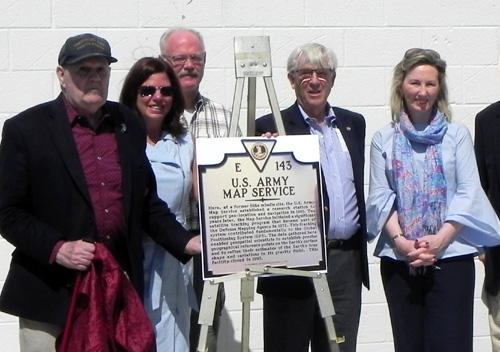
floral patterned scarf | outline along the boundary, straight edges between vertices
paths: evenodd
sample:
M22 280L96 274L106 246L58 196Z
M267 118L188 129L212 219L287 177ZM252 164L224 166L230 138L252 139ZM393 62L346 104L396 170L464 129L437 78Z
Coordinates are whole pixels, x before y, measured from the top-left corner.
M446 119L442 113L437 111L430 123L423 131L416 131L407 114L403 112L400 116L400 122L395 125L393 144L393 174L396 184L396 197L398 217L404 235L409 239L415 240L428 234L435 234L443 224L446 212L446 196L447 188L443 168L441 142L448 128ZM423 188L420 186L418 174L421 170L417 170L410 141L427 145L424 162Z

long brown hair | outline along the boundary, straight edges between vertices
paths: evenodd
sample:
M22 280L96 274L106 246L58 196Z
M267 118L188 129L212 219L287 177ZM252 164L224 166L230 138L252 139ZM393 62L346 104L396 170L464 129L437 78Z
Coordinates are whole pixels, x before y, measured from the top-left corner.
M146 57L140 59L132 66L125 79L120 96L120 102L139 113L136 102L139 88L151 75L158 73L166 73L174 90L172 107L165 117L162 123L162 129L170 133L175 137L179 137L185 134L187 130L180 118L183 114L185 105L179 81L175 72L171 66L161 59L150 57Z

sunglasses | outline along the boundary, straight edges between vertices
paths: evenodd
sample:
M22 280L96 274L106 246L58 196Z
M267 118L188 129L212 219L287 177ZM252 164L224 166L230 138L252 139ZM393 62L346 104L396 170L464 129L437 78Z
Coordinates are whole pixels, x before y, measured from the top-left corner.
M138 93L143 97L149 96L153 96L158 90L162 96L165 97L173 96L175 91L175 88L171 86L156 87L152 86L142 86L138 88Z

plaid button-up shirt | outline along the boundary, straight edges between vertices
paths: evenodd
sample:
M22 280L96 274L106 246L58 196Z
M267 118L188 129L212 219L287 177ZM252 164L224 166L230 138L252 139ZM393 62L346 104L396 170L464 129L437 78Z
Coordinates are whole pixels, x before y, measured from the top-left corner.
M196 138L200 137L211 138L228 137L229 129L229 125L231 117L231 112L223 106L199 94L197 103L195 105L195 111L190 121L188 121L182 116L190 131ZM190 199L190 208L187 220L189 230L199 232L200 229L198 203L195 199ZM239 129L237 135L241 135Z

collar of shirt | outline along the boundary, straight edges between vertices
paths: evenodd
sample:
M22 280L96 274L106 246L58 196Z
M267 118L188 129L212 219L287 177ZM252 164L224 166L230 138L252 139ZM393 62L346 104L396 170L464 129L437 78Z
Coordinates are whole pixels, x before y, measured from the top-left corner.
M195 105L193 109L185 109L182 115L181 116L181 122L189 129L192 124L192 123L196 118L198 113L202 108L204 104L204 101L202 96L200 92L199 93L198 91Z
M80 122L81 118L83 118L85 122L84 125L90 128L90 126L86 117L78 114L76 110L66 97L62 94L63 101L70 125L73 127L75 124ZM110 114L108 109L106 105L101 106L102 115L96 129L97 129L102 122L106 119L111 124Z
M194 111L196 112L203 106L204 102L203 103L203 98L200 92L198 92L196 100L195 107Z
M326 107L325 108L325 120L327 124L328 127L333 127L337 124L335 123L336 117L332 107L327 103ZM318 123L316 118L309 117L308 115L300 105L298 105L300 111L303 118L307 124L311 127L313 127L313 125L317 125Z

